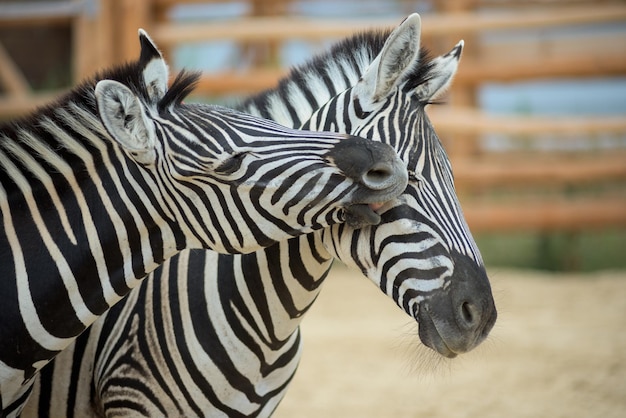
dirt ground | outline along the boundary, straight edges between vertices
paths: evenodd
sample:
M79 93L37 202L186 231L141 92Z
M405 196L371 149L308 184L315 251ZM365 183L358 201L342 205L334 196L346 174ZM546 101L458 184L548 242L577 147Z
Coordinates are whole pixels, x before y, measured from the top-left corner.
M417 328L399 309L365 278L340 266L334 270L318 300L304 321L303 330L305 343L303 361L286 397L274 416L279 418L324 417L499 417L586 417L626 417L626 272L608 272L592 274L557 274L501 270L489 271L500 317L489 339L474 351L452 360L442 360L419 343Z

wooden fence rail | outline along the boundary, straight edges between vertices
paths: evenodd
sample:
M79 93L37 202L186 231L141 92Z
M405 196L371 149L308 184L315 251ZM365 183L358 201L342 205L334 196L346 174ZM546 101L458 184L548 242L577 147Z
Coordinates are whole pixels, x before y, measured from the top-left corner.
M200 42L219 40L233 40L239 42L265 40L283 41L287 39L319 40L348 36L364 29L394 27L399 23L398 19L327 19L286 16L276 17L246 17L219 22L201 23L164 22L151 27L152 35L160 44L168 47L183 43ZM499 30L530 29L600 23L622 22L626 20L626 8L622 5L612 5L597 7L593 5L587 5L555 10L547 14L545 10L537 11L515 11L490 14L479 14L473 11L442 14L423 14L422 36L426 37L443 36L460 33L482 32L492 30Z
M527 200L514 202L502 203L490 201L480 202L465 202L462 206L470 227L474 233L488 232L521 231L566 231L577 232L598 229L626 228L626 197L617 198L591 199L582 200L559 198Z
M626 4L620 1L546 0L531 2L476 0L433 1L433 11L422 15L424 43L437 53L443 53L461 38L466 38L466 50L451 92L449 105L434 107L428 111L453 160L457 186L469 224L475 231L556 230L626 227L626 115L607 117L549 117L509 115L488 115L477 108L477 90L487 83L507 83L543 79L578 79L626 76ZM258 49L270 53L251 64L204 74L196 92L200 96L226 96L251 93L273 86L288 70L277 64L276 46L293 39L310 42L343 37L365 29L396 26L401 19L306 18L287 14L287 0L249 0L249 14L227 20L195 22L170 19L171 10L183 4L203 3L197 0L72 0L68 1L0 3L0 29L48 25L67 26L72 29L73 73L76 81L106 66L134 58L138 54L137 27L145 28L168 56L180 45L223 40L233 41L243 51ZM0 118L13 117L51 99L55 92L34 92L0 40ZM588 150L577 150L567 145L551 148L529 146L526 142L537 143L546 136L561 144L588 137ZM513 144L509 150L497 151L485 145L484 136L496 134L504 136ZM615 30L598 33L588 30L577 36L570 35L577 28L599 27L610 24ZM537 37L515 37L510 34L539 31L556 35ZM598 138L615 137L613 148L599 144Z

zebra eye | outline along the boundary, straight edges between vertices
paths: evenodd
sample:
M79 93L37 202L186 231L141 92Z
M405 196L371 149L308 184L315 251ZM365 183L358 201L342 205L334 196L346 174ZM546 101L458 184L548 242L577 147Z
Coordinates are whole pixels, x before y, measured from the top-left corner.
M238 153L232 155L226 160L216 167L214 171L219 174L229 175L235 172L240 169L247 153Z

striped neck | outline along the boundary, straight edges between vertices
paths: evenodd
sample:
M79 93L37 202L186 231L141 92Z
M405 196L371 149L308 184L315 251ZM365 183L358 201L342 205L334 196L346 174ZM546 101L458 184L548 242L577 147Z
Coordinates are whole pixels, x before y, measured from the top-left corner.
M0 202L4 220L4 233L0 234L0 246L10 250L2 255L0 275L5 278L0 293L0 306L4 306L3 321L11 326L2 327L0 357L8 367L25 371L19 379L29 378L43 364L66 346L101 314L125 295L164 260L186 245L183 235L171 220L171 216L153 209L160 203L156 193L159 188L149 174L126 156L111 140L95 114L95 107L82 107L69 100L46 111L25 128L15 125L2 131L0 145L0 165L4 168L0 176Z

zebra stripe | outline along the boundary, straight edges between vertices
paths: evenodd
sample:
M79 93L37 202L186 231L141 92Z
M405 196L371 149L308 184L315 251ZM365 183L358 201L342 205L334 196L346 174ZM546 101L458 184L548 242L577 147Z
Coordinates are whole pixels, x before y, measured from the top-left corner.
M367 223L368 204L396 198L407 184L403 165L391 147L373 147L371 141L344 135L304 132L285 128L270 121L215 106L181 104L182 100L192 89L199 75L182 72L167 90L168 73L161 55L144 32L140 30L141 56L137 62L109 70L75 88L55 103L25 118L0 126L0 204L2 223L0 234L0 404L2 415L18 415L37 372L101 315L124 296L163 261L186 248L201 248L233 253L256 250L272 243L341 222ZM386 175L380 178L381 164Z
M282 242L255 253L240 255L219 255L209 251L185 251L162 266L148 283L133 293L133 299L115 307L81 343L93 347L73 356L65 353L56 359L54 369L35 390L35 396L65 401L64 394L49 389L67 384L66 371L72 370L72 381L85 388L58 409L40 409L55 415L97 416L97 410L113 416L117 414L230 417L245 416L269 416L283 397L296 370L301 351L299 323L317 297L334 257L361 271L418 323L421 342L448 358L470 350L486 338L496 319L496 311L482 260L461 213L455 193L450 163L423 109L449 84L461 54L462 42L449 53L432 59L419 46L419 17L413 14L391 33L366 33L350 38L294 72L275 89L245 102L243 109L254 114L275 118L281 123L298 123L309 129L326 129L354 133L392 145L405 163L410 181L402 196L380 207L381 223L359 229L338 225ZM312 110L307 121L303 111L318 102L318 110ZM27 416L36 416L38 406L30 404ZM339 93L327 101L330 90ZM327 87L329 80L336 84L332 89Z

